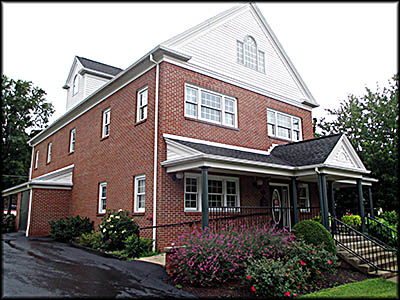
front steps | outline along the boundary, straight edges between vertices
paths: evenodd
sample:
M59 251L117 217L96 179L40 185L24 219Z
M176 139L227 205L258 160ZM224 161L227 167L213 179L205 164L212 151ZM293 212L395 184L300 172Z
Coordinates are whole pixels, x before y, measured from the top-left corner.
M337 247L337 256L339 257L363 273L366 274L388 278L398 275L398 265L396 253L392 251L385 251L379 246L361 236L353 236L335 235L334 239L343 243L344 245L368 260L380 268L389 269L386 271L381 270L375 271L374 266L371 266L341 246L340 244L336 243Z

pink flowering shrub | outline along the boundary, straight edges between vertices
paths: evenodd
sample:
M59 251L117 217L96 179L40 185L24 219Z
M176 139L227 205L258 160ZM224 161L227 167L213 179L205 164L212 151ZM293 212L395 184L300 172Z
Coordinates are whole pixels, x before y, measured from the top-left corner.
M306 292L312 284L314 280L318 280L325 272L335 272L336 256L323 248L306 244L303 240L296 240L291 242L289 247L285 247L282 255L276 260L268 258L254 259L249 262L246 272L245 280L249 283L256 295L261 296L286 297L286 296L293 297L298 294Z
M295 236L284 230L277 230L273 228L262 227L234 226L227 224L226 228L215 233L211 228L205 232L196 229L191 232L186 232L178 238L177 246L172 249L168 268L171 270L171 275L175 282L199 286L213 286L230 280L243 278L249 259L256 259L264 257L276 259L278 257L283 255L286 247L294 240Z

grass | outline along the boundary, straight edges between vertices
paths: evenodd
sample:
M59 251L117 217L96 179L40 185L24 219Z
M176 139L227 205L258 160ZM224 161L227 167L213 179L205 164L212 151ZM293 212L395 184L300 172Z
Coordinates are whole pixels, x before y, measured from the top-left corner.
M373 278L375 279L370 279L359 282L351 283L332 288L322 290L318 292L313 293L301 296L300 298L398 298L398 291L397 284L386 279L380 278Z

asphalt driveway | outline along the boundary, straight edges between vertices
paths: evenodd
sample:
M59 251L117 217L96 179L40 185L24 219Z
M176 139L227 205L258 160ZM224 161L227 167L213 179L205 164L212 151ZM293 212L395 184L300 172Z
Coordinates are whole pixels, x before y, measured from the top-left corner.
M162 279L169 277L162 266L142 261L126 261L99 256L63 243L55 242L49 239L28 239L21 233L2 234L2 297L118 297L141 298L145 297L158 298L170 297L179 298L194 297L189 294L165 283Z

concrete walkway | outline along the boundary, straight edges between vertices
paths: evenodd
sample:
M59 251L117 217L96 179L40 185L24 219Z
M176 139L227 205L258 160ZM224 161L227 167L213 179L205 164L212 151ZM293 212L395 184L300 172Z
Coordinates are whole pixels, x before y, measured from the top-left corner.
M160 265L164 267L165 267L166 261L165 257L165 253L162 253L160 254L148 257L145 257L137 259L137 261L141 261L148 262Z
M398 284L399 280L399 277L397 276L393 276L395 277L388 278L388 280Z

